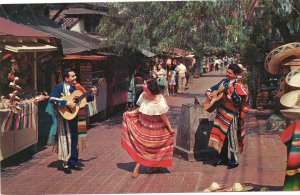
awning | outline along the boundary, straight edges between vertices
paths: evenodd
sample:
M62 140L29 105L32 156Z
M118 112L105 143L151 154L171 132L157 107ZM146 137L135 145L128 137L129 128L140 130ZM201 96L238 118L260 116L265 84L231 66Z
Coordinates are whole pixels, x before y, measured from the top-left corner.
M58 48L50 45L34 43L29 44L21 43L9 43L4 45L4 49L10 51L18 53L21 52L41 52L56 51L57 49Z
M89 55L67 55L64 57L59 59L70 60L90 60L99 61L107 59L107 57L105 56Z
M85 51L89 51L94 49L98 49L101 42L101 41L95 38L93 38L88 35L81 33L80 33L73 31L68 30L64 30L60 28L55 28L48 26L44 26L36 25L38 26L30 25L29 26L29 27L45 32L54 36L61 40L61 42L63 50L63 54L73 54Z

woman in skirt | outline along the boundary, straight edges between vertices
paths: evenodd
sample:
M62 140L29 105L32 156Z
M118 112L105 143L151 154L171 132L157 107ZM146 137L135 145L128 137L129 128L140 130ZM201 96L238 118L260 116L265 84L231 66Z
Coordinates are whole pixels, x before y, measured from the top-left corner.
M143 91L137 102L138 108L130 112L125 112L123 116L121 145L126 150L136 163L136 165L131 176L134 178L138 177L140 165L149 167L147 172L150 173L156 172L160 167L171 167L173 158L173 149L174 131L171 126L166 114L169 108L164 97L160 92L157 82L153 79L150 79L144 82Z

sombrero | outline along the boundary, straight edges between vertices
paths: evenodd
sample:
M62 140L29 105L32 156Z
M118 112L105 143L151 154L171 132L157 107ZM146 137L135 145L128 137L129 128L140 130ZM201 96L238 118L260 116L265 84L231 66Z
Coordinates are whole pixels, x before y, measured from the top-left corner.
M226 191L226 185L222 184L221 185L216 182L213 182L209 187L203 190L203 192L220 192L224 191L222 192Z
M239 183L234 183L232 187L226 191L239 192L246 191L250 191L254 189L254 187L250 185L246 185Z
M288 118L293 120L298 119L300 118L300 109L283 109L285 110L280 110L280 111L284 117Z
M292 91L285 94L280 98L280 103L284 106L288 108L293 108L297 109L299 108L300 110L300 90L294 90L296 91Z
M265 64L264 62L265 68L269 73L276 75L280 73L280 66L282 61L291 56L300 57L300 42L292 42L294 43L289 43L276 48L269 53L265 59Z
M289 86L296 87L300 88L300 68L299 68L297 69L296 69L292 71L287 75L285 81L286 79L286 82Z

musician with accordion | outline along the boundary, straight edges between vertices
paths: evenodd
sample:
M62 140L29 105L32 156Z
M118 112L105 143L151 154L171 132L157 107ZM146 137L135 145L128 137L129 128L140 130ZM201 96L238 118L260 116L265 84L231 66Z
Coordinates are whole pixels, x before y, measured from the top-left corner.
M221 80L221 81L206 91L207 100L203 108L210 112L217 108L217 112L211 132L209 141L208 146L213 148L219 153L219 157L213 165L227 165L227 168L230 169L237 167L239 165L238 158L238 153L241 153L243 151L245 131L244 126L244 121L245 113L249 110L248 96L248 92L240 80L239 75L242 70L238 65L234 63L229 65L226 74L226 79Z

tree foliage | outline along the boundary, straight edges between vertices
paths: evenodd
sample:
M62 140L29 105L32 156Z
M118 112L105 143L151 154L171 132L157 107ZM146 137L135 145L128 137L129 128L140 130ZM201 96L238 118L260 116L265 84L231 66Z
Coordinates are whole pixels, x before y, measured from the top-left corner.
M232 16L232 11L237 8L234 1L222 1L201 1L167 2L148 2L110 3L110 10L108 16L103 18L98 27L98 33L102 36L106 36L110 39L104 44L123 48L125 46L135 50L140 45L147 47L156 52L160 52L164 49L171 49L175 47L199 53L222 47L227 43L234 40L234 36L239 36L236 30L239 25Z

